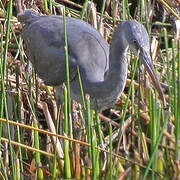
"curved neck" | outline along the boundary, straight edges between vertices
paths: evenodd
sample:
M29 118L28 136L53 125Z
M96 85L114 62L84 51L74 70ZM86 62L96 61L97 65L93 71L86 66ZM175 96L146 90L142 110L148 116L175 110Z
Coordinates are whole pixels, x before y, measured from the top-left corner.
M96 96L97 97L93 97L97 103L98 109L102 110L111 107L119 98L121 94L124 89L126 83L127 73L127 69L128 67L127 62L125 56L126 56L126 52L128 45L124 37L123 29L120 24L113 35L110 47L109 54L109 69L108 73L103 82L89 84L91 88L90 92L95 92L91 94Z

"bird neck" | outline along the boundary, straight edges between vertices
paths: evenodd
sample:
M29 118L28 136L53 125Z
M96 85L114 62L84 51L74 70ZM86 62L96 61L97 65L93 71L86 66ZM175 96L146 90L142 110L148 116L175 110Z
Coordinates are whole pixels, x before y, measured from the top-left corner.
M125 81L124 78L126 78L127 72L127 67L126 54L128 46L128 44L125 38L125 34L124 33L122 24L120 24L115 31L112 37L111 44L110 43L109 58L109 75L107 81L109 78L109 81L113 79L112 78L116 80L116 82L121 83L121 84L126 82Z
M111 42L109 54L109 69L106 76L105 77L104 81L99 83L95 85L95 91L97 92L93 93L98 97L95 97L98 108L98 109L103 110L113 106L116 103L124 89L126 83L127 75L127 69L128 67L126 59L126 52L128 45L124 37L123 28L122 30L121 25L119 25L114 34ZM93 83L91 87L91 91L93 92Z
M125 33L124 33L122 24L120 24L115 31L112 37L111 44L110 43L109 58L109 74L110 76L112 72L114 75L114 70L117 70L116 72L119 71L119 73L116 74L119 74L121 69L122 68L124 68L124 63L126 63L126 54L128 46L128 44L125 37ZM117 68L121 68L118 70L117 69Z
M104 89L106 89L106 93L103 93L108 97L103 97L109 99L108 105L112 106L119 98L123 91L125 87L127 77L128 63L127 65L126 54L128 45L124 37L123 28L122 30L121 25L119 25L113 35L112 40L110 45L109 56L109 69L107 77L105 77L104 84L105 85Z

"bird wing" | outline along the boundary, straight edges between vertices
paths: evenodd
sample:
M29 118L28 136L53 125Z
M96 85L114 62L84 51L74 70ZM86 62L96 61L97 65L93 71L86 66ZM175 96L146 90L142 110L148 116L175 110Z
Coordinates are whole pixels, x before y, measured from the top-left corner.
M26 48L27 54L35 69L39 77L43 80L46 85L56 86L61 84L66 81L66 71L65 52L64 33L62 25L58 23L59 27L54 26L54 22L56 24L53 20L52 24L50 19L46 16L40 16L38 20L33 21L25 26L22 33L22 37L24 40ZM74 58L69 55L69 66L71 71L70 72L70 80L72 80L76 75L76 65L73 59Z
M22 34L22 38L24 39L28 54L30 54L30 59L35 68L38 75L47 85L56 86L61 84L66 81L65 59L65 55L64 28L63 21L62 17L58 16L39 16L39 18L34 21L30 21L31 23L26 24ZM89 25L83 21L75 20L71 18L67 18L66 24L67 28L68 42L69 61L70 77L71 82L77 75L77 64L80 68L82 78L86 78L86 80L93 81L103 81L105 72L108 70L108 64L109 66L108 58L109 54L108 49L109 48L107 43L97 31Z

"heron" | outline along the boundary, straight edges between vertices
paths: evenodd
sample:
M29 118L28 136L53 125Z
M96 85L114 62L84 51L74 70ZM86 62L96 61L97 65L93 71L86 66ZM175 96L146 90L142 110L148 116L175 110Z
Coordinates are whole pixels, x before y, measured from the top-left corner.
M84 21L73 18L66 17L66 24L68 44L68 51L70 75L70 86L71 98L81 103L81 95L79 81L78 79L77 66L79 67L84 93L90 95L92 104L96 104L96 108L100 111L110 108L117 102L125 87L127 77L128 65L126 57L128 47L134 55L139 55L142 62L150 76L157 90L162 101L165 105L165 98L160 84L156 75L150 54L149 39L148 33L143 25L134 20L125 21L119 24L113 33L110 45L107 42L96 29ZM63 17L61 16L52 15L48 16L37 13L32 10L26 10L22 13L18 14L18 21L23 25L22 38L26 47L27 55L31 62L38 76L43 80L46 85L53 86L56 91L56 99L59 105L63 102L63 83L66 82L66 71L65 67L66 63L65 58L65 47Z

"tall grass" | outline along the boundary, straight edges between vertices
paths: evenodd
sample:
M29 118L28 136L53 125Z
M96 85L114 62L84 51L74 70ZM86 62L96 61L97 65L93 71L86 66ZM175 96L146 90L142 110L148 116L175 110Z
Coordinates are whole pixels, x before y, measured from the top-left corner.
M1 54L0 71L1 83L0 116L0 138L1 144L0 148L3 153L0 159L1 168L1 172L4 179L25 179L26 175L40 179L53 178L53 179L64 178L121 179L125 178L130 179L153 179L178 178L178 173L180 150L179 142L180 134L180 51L179 41L174 40L174 36L167 31L167 27L163 19L159 26L150 19L150 11L152 7L144 1L139 1L135 7L133 16L131 6L127 0L122 1L122 11L117 11L118 4L115 0L110 8L110 16L106 15L107 2L104 0L100 9L101 13L95 12L99 18L98 25L98 31L109 30L113 31L117 23L130 19L136 18L146 26L151 38L154 34L154 27L158 26L162 30L155 35L159 46L159 55L157 54L155 64L157 74L160 74L160 81L164 83L166 88L165 92L169 106L165 109L158 99L156 89L143 86L141 72L137 69L140 65L139 58L131 55L128 58L130 61L127 87L119 102L107 116L101 115L99 118L98 111L91 108L91 97L83 93L83 85L81 81L81 72L78 66L77 68L78 75L82 97L83 110L77 105L75 109L70 108L72 104L70 91L68 37L66 26L66 14L84 20L91 18L88 14L87 0L82 4L76 4L70 3L63 12L64 29L66 60L66 80L64 90L64 105L63 114L55 115L56 110L52 105L54 101L53 89L48 90L35 77L34 70L28 81L27 73L25 73L24 49L22 47L21 40L18 41L18 33L13 30L12 11L13 7L12 0L10 0L7 7L1 1L0 8L5 9L7 24L1 25ZM44 100L56 125L57 133L59 129L59 124L63 124L63 135L58 135L41 129L46 127L46 123L40 119L45 119L42 108L38 105ZM49 143L43 143L46 139L45 135L56 137L56 141L62 140L64 150L64 159L58 157L56 148L57 144ZM54 9L60 5L52 0L44 0L44 10L54 13ZM7 93L8 89L12 91L13 112L11 117L15 119L9 119L9 114ZM17 140L11 138L11 126L15 126L15 135L17 131ZM8 54L10 52L17 61L9 63ZM14 39L15 51L10 48L12 39ZM3 133L5 125L7 128L7 136ZM110 39L110 34L104 35L106 39ZM5 147L9 150L9 154L4 152ZM79 133L78 139L74 139L76 133ZM46 152L48 144L50 144L49 152ZM9 157L9 164L8 164L5 157ZM73 9L73 5L78 9ZM34 82L38 84L37 88ZM28 134L27 138L24 134ZM8 143L8 147L4 142ZM35 166L33 163L35 158Z
M15 178L16 178L15 168L14 163L14 153L13 148L11 142L11 135L9 123L8 121L9 119L7 105L7 100L5 86L5 77L7 66L6 67L7 61L8 45L10 34L10 29L11 25L10 21L12 16L12 0L9 1L9 2L7 14L6 13L7 21L7 26L5 38L5 44L4 49L1 44L1 49L4 54L4 57L2 54L1 59L2 57L1 62L1 112L0 117L3 117L3 110L5 111L6 123L8 139L9 139L9 146L10 158L11 164L12 170L11 168L12 173L12 177ZM3 31L1 35L3 35L4 32ZM2 44L2 41L1 42ZM1 133L2 135L2 132Z

